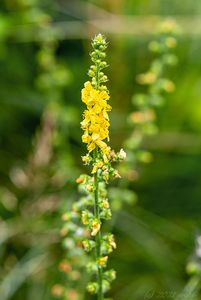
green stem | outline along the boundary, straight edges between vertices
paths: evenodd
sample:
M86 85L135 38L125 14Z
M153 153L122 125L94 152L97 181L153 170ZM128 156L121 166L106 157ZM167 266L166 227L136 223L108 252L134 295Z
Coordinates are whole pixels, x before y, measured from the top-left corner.
M97 219L100 220L100 212L98 203L99 193L99 180L97 172L96 171L94 178L94 188L95 192L94 199L94 214ZM103 267L99 266L98 267L97 281L99 286L98 289L98 295L97 299L100 300L104 300L103 296L102 279L102 268ZM95 252L96 260L98 261L99 258L101 253L100 254L101 240L101 229L100 229L97 234L95 238L96 243ZM96 62L96 76L95 74L96 80L96 89L99 90L100 86L99 78L99 74L100 70L99 71L99 66ZM94 161L96 160L97 154L97 148L94 153Z
M100 220L100 212L98 203L99 185L99 180L97 172L95 173L94 184L94 205L94 214L97 219ZM103 300L103 296L102 281L102 267L100 266L98 266L98 270L97 279L99 287L98 290L98 300ZM96 242L95 252L96 260L98 260L100 256L101 238L101 231L99 230L95 238ZM95 156L96 158L96 153Z

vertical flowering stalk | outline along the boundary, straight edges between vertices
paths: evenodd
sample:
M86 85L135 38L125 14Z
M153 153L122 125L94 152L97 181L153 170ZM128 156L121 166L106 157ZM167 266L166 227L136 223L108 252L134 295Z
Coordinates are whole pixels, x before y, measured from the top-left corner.
M166 74L169 68L177 64L177 57L174 52L177 45L177 36L179 29L174 20L169 19L159 24L158 29L153 40L149 43L149 50L153 53L154 57L148 70L144 73L137 76L137 80L139 84L146 86L147 92L143 93L135 94L132 99L135 110L129 115L129 121L134 127L131 136L125 141L125 145L128 155L127 164L127 168L124 168L125 172L125 176L127 176L129 181L134 181L138 175L136 171L132 169L141 163L149 163L152 159L151 153L143 149L143 142L146 137L156 134L158 132L157 121L157 108L164 105L168 93L174 92L175 88L174 82L167 77Z
M87 269L95 280L87 284L87 290L93 294L97 294L97 299L104 300L104 294L110 287L110 283L115 277L115 270L106 270L108 258L108 254L112 252L116 245L113 234L102 232L102 225L104 221L111 219L111 213L109 201L107 195L106 185L111 178L116 178L120 177L117 171L111 166L111 162L123 160L126 155L122 149L117 154L107 145L106 141L109 141L109 128L110 124L109 119L108 112L111 111L111 106L107 103L110 97L108 89L104 84L108 80L107 76L103 73L103 69L108 66L104 60L106 56L105 52L107 45L105 38L100 33L92 40L92 46L93 50L91 54L91 59L93 63L90 68L88 74L92 80L86 82L82 91L82 100L86 105L81 126L84 132L82 136L82 141L87 144L88 153L82 157L84 163L91 166L91 176L83 175L78 178L77 182L83 186L87 195L87 202L85 197L84 209L81 212L81 216L82 222L86 227L89 233L89 238L83 240L82 244L86 252L94 252L94 259L87 264ZM83 207L83 202L81 206Z

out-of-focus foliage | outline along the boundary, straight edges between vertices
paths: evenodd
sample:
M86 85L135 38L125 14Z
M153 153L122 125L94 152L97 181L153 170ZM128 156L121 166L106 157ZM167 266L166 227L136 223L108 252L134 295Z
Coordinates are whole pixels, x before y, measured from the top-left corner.
M175 18L182 30L176 51L178 66L168 70L167 77L172 79L176 86L175 92L167 97L166 105L158 109L158 134L145 139L143 147L153 154L153 161L148 165L139 169L139 179L129 184L129 188L120 195L116 186L110 187L117 208L123 196L127 203L115 214L114 229L117 240L118 247L112 256L111 266L115 266L118 276L110 295L116 299L169 299L187 297L190 289L192 299L200 299L200 288L199 275L192 274L192 262L199 263L199 259L193 256L195 237L200 228L201 167L200 163L201 143L201 101L201 65L200 58L201 38L200 23L201 1L173 1L146 0L134 1L77 1L2 0L0 4L0 62L1 66L0 87L0 177L1 181L0 192L0 262L0 300L54 299L51 293L52 286L69 279L56 268L66 253L61 244L59 233L61 225L60 216L78 197L74 181L82 168L80 156L85 152L81 145L80 119L83 109L80 99L80 89L87 77L89 38L101 30L111 40L108 55L110 70L108 75L113 109L111 125L112 147L118 149L131 132L126 118L133 110L131 99L134 93L145 93L146 89L135 82L136 76L148 69L153 58L147 48L156 24L160 20L170 16ZM130 202L136 201L133 191L138 194L138 204L131 207Z

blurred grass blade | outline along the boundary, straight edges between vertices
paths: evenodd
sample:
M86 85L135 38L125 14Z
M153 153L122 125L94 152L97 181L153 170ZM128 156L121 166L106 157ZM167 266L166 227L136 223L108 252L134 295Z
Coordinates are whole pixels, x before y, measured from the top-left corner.
M198 295L200 287L200 278L197 277L197 276L193 276L186 285L181 293L177 296L175 300L185 299L188 300L197 300L201 298L198 298Z
M37 253L36 249L32 249L22 258L8 274L1 283L0 286L0 295L1 295L0 299L3 300L7 300L11 298L15 293L20 286L26 281L27 277L31 275L37 271L44 262L46 257L46 254Z

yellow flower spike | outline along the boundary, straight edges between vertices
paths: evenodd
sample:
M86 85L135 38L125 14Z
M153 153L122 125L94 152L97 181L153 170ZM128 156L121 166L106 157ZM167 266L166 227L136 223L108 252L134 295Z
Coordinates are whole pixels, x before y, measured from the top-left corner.
M119 161L127 155L122 149L119 158L115 152L106 144L109 140L109 132L110 122L108 113L113 109L108 103L110 97L107 88L104 84L108 79L102 70L108 65L104 60L107 43L103 36L99 33L92 41L92 51L90 55L93 63L88 70L88 74L92 81L85 82L84 87L81 92L82 101L86 106L81 124L83 132L82 141L86 144L88 152L82 159L85 164L91 164L92 168L91 172L93 175L85 181L85 186L87 193L87 202L82 205L90 208L90 210L85 210L82 214L82 221L84 225L87 225L88 233L92 237L87 240L83 245L86 251L88 251L89 245L93 244L95 260L92 264L90 268L95 268L93 272L96 271L97 282L90 282L87 286L87 290L91 293L97 293L97 299L106 299L104 295L106 284L109 288L109 282L104 278L103 269L107 265L108 256L101 257L106 243L106 253L110 253L116 246L114 239L112 234L109 241L107 234L107 241L104 241L104 236L102 237L101 223L111 218L111 212L109 203L107 197L106 185L110 178L120 177L111 165L112 162ZM93 204L93 212L91 207Z
M109 140L109 126L110 126L108 113L111 109L111 106L107 104L107 100L109 100L109 95L107 91L100 91L94 88L88 80L84 85L81 95L82 97L82 101L88 106L83 115L83 120L81 123L81 127L84 131L84 134L82 136L82 141L87 144L87 148L89 152L93 151L97 146L107 157L106 151L107 145L104 141L105 139Z

